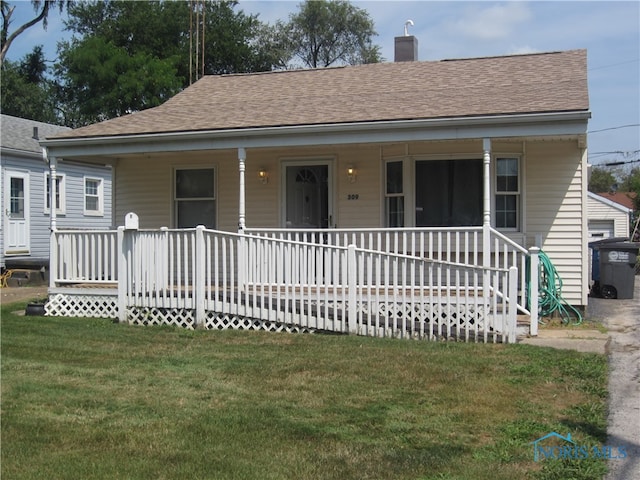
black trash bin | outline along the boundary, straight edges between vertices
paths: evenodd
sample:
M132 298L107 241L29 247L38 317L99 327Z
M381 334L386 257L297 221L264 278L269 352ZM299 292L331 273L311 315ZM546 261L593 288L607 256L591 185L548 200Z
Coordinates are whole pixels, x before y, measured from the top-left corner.
M604 245L614 243L623 243L629 240L627 237L612 237L590 242L588 245L592 252L591 265L591 277L592 283L590 295L596 297L600 296L600 248Z
M635 266L640 244L632 242L607 242L599 245L599 293L604 298L630 299L634 298Z

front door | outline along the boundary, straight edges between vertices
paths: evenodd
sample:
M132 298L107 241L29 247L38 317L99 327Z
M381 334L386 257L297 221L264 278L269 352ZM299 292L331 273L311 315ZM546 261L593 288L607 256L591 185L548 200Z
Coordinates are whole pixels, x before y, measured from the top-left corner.
M29 174L25 172L10 171L8 170L5 175L5 209L4 216L5 220L4 225L5 230L4 241L6 254L28 254L30 249L29 240L30 236L29 227Z
M284 213L286 227L303 229L312 228L328 228L332 222L329 203L330 195L329 189L330 185L329 179L330 173L329 163L322 164L290 164L284 166L285 170Z

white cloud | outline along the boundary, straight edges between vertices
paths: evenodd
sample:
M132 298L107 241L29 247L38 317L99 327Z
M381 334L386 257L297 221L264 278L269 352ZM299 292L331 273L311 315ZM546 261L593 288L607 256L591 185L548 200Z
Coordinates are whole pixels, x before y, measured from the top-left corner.
M529 45L524 45L520 46L514 46L510 47L507 51L507 54L511 55L526 54L536 53L540 52L540 50L536 48Z
M471 38L483 40L491 40L507 38L531 18L531 13L527 4L520 2L510 2L506 3L486 6L482 3L478 3L465 11L463 18L455 20L450 23L451 28L459 34Z

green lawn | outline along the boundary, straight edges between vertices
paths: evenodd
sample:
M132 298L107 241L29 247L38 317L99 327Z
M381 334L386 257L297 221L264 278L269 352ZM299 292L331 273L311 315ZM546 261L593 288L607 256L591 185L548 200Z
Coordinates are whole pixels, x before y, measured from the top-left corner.
M25 317L10 313L25 305L2 306L2 414L1 473L3 479L476 479L554 478L600 479L606 468L604 461L586 460L533 462L532 441L552 431L571 435L580 444L597 445L606 442L605 404L607 367L605 356L516 345L492 345L376 339L362 337L226 331L187 331L183 329L127 326L100 319Z

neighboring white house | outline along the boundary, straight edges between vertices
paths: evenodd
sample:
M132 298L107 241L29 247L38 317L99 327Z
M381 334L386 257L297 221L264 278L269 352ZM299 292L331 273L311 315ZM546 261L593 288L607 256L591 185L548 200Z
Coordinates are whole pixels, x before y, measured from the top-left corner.
M49 194L51 170L44 157L39 141L45 137L70 132L69 128L1 114L0 194L0 209L2 213L2 227L0 231L0 267L9 268L41 269L48 266L50 239L50 203ZM57 192L56 201L58 225L83 229L107 228L112 225L111 209L112 175L111 167L77 162L60 162L57 169Z
M588 201L587 205L588 213L588 230L590 242L607 238L618 237L629 238L629 225L631 209L614 201L592 192L588 192Z

